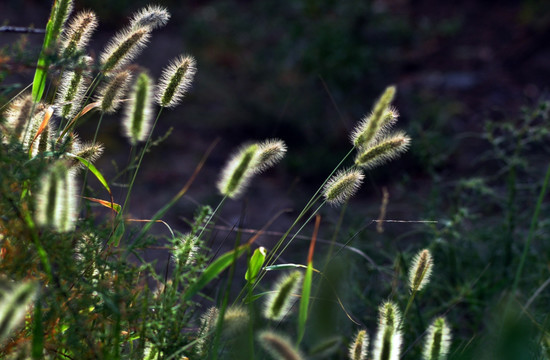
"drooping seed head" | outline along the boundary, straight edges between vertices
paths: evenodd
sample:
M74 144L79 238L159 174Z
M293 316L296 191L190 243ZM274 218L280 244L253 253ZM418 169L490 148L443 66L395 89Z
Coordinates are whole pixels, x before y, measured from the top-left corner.
M148 136L151 127L152 107L152 98L153 80L145 73L141 73L137 79L130 95L130 100L127 104L123 121L123 127L125 136L129 138L131 144L135 145L139 142L146 140Z
M73 230L77 219L77 198L74 172L69 170L62 161L57 161L40 180L37 198L37 207L36 220L39 225L51 227L60 232L67 232Z
M373 360L398 360L400 356L402 340L402 335L399 329L401 318L400 313L396 305L392 302L389 301L382 304L379 308L379 323L375 340L373 355Z
M397 132L397 133L383 137L377 140L369 147L365 149L356 157L355 162L356 165L367 169L371 169L386 162L394 159L407 150L410 143L410 139L404 132Z
M386 89L375 105L370 115L362 119L362 120L352 133L351 138L353 145L358 148L363 148L368 147L371 143L377 139L383 126L390 123L387 110L395 95L396 90L395 86L391 86L386 88Z
M131 29L125 29L116 34L110 41L101 54L100 57L103 73L108 75L119 70L122 67L135 58L145 47L150 38L151 29L148 27L141 27L143 28Z
M360 170L348 169L349 170L338 171L325 185L323 191L323 195L326 201L333 205L340 205L346 202L349 198L355 194L363 182L364 176Z
M366 360L367 357L369 340L367 332L364 330L359 330L356 335L353 342L349 345L348 354L350 360Z
M220 179L217 184L218 189L222 195L228 196L229 198L236 199L243 193L251 178L255 174L254 170L258 160L258 144L253 144L251 145L243 146L231 156L228 162L222 171Z
M105 113L115 113L118 109L127 91L132 79L132 75L130 71L125 70L118 73L113 77L100 89L96 98L96 101L100 102L100 109Z
M89 76L92 59L87 56L83 56L78 61L74 69L64 72L57 94L55 104L55 110L57 115L65 119L72 119L80 110L83 99L90 79Z
M450 330L444 318L442 317L437 317L429 327L427 336L426 336L422 358L425 360L445 360L448 354L451 342L451 335Z
M177 106L181 101L183 97L190 87L196 72L196 63L194 58L190 56L179 56L170 63L163 71L160 78L156 93L156 101L161 106L171 108Z
M263 348L270 353L274 360L302 360L303 358L299 351L295 349L291 342L285 337L276 333L269 331L264 331L258 335L258 339Z
M155 5L149 5L133 13L130 23L130 28L135 29L139 29L145 27L149 27L152 29L156 29L165 26L170 19L170 15L167 9L161 6Z
M423 289L429 281L433 266L433 262L431 254L429 250L425 249L415 255L412 262L409 272L409 286L412 293L414 293Z
M268 297L265 303L264 316L268 319L275 321L280 321L286 316L293 304L292 299L293 295L299 288L303 277L301 271L294 271L287 275L280 277Z
M91 36L97 27L97 19L95 13L88 11L82 11L76 15L64 32L62 38L59 49L60 56L64 58L70 58L82 51L88 43Z
M1 295L0 296L0 345L1 347L10 336L12 331L22 322L29 307L35 298L38 291L38 284L33 281L26 281L13 284L7 284L0 286Z
M276 139L270 139L265 141L258 144L258 160L256 166L254 170L256 173L260 173L264 171L278 163L285 156L287 149L286 144L282 140Z

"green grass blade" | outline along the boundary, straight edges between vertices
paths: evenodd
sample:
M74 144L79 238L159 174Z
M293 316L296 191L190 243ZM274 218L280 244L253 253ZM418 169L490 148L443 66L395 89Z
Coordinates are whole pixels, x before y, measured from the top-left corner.
M304 336L305 330L308 314L312 283L313 267L310 262L307 267L303 282L302 291L300 302L298 324L298 335L297 344L299 344Z
M78 160L92 172L108 192L112 195L111 190L107 182L104 177L101 173L92 163L85 159L79 156L69 153L67 153L67 155Z
M42 313L41 304L40 300L35 302L33 321L32 328L32 347L31 349L32 359L43 359L44 339L44 332L42 320Z

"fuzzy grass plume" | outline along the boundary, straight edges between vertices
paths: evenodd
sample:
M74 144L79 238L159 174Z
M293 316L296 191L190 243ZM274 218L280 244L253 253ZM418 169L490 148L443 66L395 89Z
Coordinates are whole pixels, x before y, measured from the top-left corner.
M360 170L352 169L347 169L349 170L340 171L329 180L324 187L323 194L324 197L327 202L333 205L340 205L347 201L352 196L356 193L363 181L364 176Z
M399 328L401 321L401 315L396 305L393 302L389 301L382 304L379 308L379 323L375 340L373 354L373 360L398 360L400 357L402 338L401 332Z
M102 112L110 114L115 113L118 109L127 91L133 76L130 71L125 70L118 73L113 77L100 89L96 98L96 101L100 103L99 107Z
M28 281L11 284L1 280L3 284L0 284L0 347L8 339L11 333L23 320L29 306L36 296L38 289L37 283L33 281Z
M178 105L181 101L183 97L190 87L196 72L196 63L194 58L190 56L179 56L170 63L162 72L157 89L156 102L163 107L172 108Z
M285 155L287 151L286 144L282 140L276 139L269 139L258 144L258 160L256 166L254 170L256 173L260 173L280 162Z
M303 276L300 271L293 271L291 273L281 277L277 282L266 300L264 307L264 316L268 319L275 321L280 321L286 316L292 305L292 295L295 294L300 286Z
M397 133L385 136L377 140L369 147L358 154L355 160L355 164L360 167L368 169L371 169L388 161L397 158L399 155L407 150L410 143L410 138L403 132L397 132Z
M155 5L149 5L134 13L130 21L130 28L137 29L145 27L149 27L152 29L156 29L165 26L170 19L170 15L167 9L161 6Z
M304 359L298 350L294 348L290 341L285 337L276 333L269 331L265 331L259 334L258 339L263 348L269 352L274 359L279 360L302 360Z
M144 141L147 137L151 128L152 106L152 98L153 80L145 73L141 73L138 77L135 83L130 96L130 100L126 108L123 123L124 135L129 138L131 144L135 145L139 142Z
M350 360L366 360L368 351L369 339L366 330L361 330L357 332L353 342L349 345L348 354Z
M146 46L150 38L151 29L148 27L140 27L135 29L125 29L116 34L110 41L100 55L101 69L104 74L110 74L119 70L125 65L134 59Z
M433 266L433 262L431 254L429 250L425 249L415 255L412 262L409 272L409 284L410 290L414 293L423 289L429 281Z
M230 157L230 159L222 171L221 176L217 184L218 189L221 194L233 199L238 198L244 191L254 173L255 168L258 160L258 144L251 144L242 147Z
M83 56L78 61L74 69L63 74L55 102L56 115L64 119L71 119L78 114L82 102L89 82L90 67L92 62L91 58L87 56Z
M81 53L88 43L91 36L97 27L97 19L95 13L88 11L82 11L77 14L63 33L59 49L59 53L61 57L66 59L72 57L76 54Z
M450 330L444 318L442 317L438 317L433 322L428 329L428 334L426 337L423 350L422 359L427 360L445 360L448 354L451 341L451 337Z

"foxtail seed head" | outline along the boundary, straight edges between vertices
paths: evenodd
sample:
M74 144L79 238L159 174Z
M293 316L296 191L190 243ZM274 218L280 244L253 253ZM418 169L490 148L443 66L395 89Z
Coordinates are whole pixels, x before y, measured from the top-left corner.
M118 73L114 77L110 79L108 83L99 90L99 94L96 101L100 102L100 109L105 113L113 113L117 111L126 93L130 83L132 79L132 75L130 71L122 71Z
M149 27L152 29L156 29L165 26L170 19L170 15L166 8L156 5L149 5L133 13L130 23L130 28L137 29L145 27Z
M240 306L231 306L226 309L224 314L223 325L223 333L225 337L231 338L239 334L246 326L249 323L250 317L246 309Z
M256 173L260 173L264 171L278 163L285 156L287 149L286 144L282 140L276 139L270 139L262 142L258 144L258 160L254 170Z
M323 194L326 201L333 205L338 205L342 204L355 194L355 193L359 188L364 178L364 176L360 170L348 169L349 170L340 171L329 180L324 187Z
M399 155L407 150L410 143L410 139L404 132L397 132L397 133L383 137L375 141L370 147L365 149L356 157L355 162L356 165L367 169L371 169L388 161L397 158Z
M354 341L350 345L348 350L349 360L366 360L368 351L368 346L369 340L367 332L365 330L361 330L357 332Z
M445 360L449 351L451 340L450 330L443 317L437 317L428 329L428 334L425 341L422 358L425 360Z
M259 341L263 348L269 352L274 359L279 360L302 360L303 358L299 351L293 347L290 341L285 337L273 332L269 331L263 331L258 337Z
M103 74L109 74L118 70L136 57L145 47L150 38L151 28L149 27L142 27L135 29L125 29L116 34L110 41L100 56Z
M59 50L59 54L64 58L69 58L82 51L87 44L92 34L95 30L97 26L97 19L95 13L88 11L82 11L75 16L63 34Z
M171 108L177 106L190 87L196 72L196 63L194 58L190 56L179 56L170 63L163 71L158 84L156 98L157 103L161 106Z
M54 6L52 10L51 19L50 17L51 24L48 21L48 26L51 30L50 35L52 39L57 39L59 35L62 31L63 27L71 12L73 7L73 0L58 0L54 2ZM51 29L49 26L51 25Z
M136 145L137 143L145 140L149 134L151 125L152 107L152 98L153 80L145 73L141 73L138 77L133 88L128 105L127 105L123 122L124 134L129 138L131 145Z
M104 150L104 146L100 143L86 143L82 144L78 144L76 149L72 150L74 154L86 160L91 163L94 163L102 154ZM72 163L75 169L85 169L85 166L79 161L75 159L72 159Z
M26 126L31 118L31 113L33 110L33 101L31 95L27 95L15 99L10 105L4 114L6 122L5 124L8 134L2 134L3 140L7 144L12 139L22 140L23 133L26 129ZM43 109L43 105L36 104L34 108L35 112L40 105Z
M87 56L83 56L78 61L74 70L68 71L63 74L62 78L56 98L55 104L56 114L65 119L74 117L80 110L80 104L81 104L89 82L89 68L91 65L92 59Z
M0 297L0 347L10 337L11 333L23 320L29 306L36 296L38 289L37 283L33 281L26 281L13 284L0 284L0 288L1 292Z
M57 161L42 178L40 182L40 186L37 198L37 211L36 218L39 225L52 227L60 232L65 232L73 230L77 219L77 198L74 172L70 171L63 162Z
M392 302L389 301L382 304L379 308L379 323L376 336L373 353L373 360L398 360L400 356L402 337L401 331L399 329L399 325L401 321L401 317L397 306Z
M433 263L432 257L430 251L425 249L415 255L412 262L409 272L409 284L411 292L414 293L423 289L429 281L430 276L432 271Z
M219 315L219 310L215 307L210 307L201 317L200 322L200 326L199 331L197 335L197 341L195 347L195 351L200 358L206 358L208 354L208 346L210 342L210 334L214 329L217 322Z
M268 319L276 321L280 321L286 316L292 305L292 296L298 289L301 283L303 277L301 271L295 271L278 279L272 291L269 295L265 303L264 316Z
M173 246L172 250L173 258L182 266L187 266L193 263L195 259L198 250L197 241L198 241L197 237L191 234L187 234L180 237L176 238L172 240Z
M358 126L352 133L351 137L353 145L358 148L364 148L369 146L378 136L383 125L388 123L387 111L389 106L395 95L396 90L395 86L388 86L376 103L370 115L364 118L363 119Z
M233 199L238 198L242 193L254 174L254 170L256 166L258 157L258 145L256 144L246 146L242 147L230 157L230 159L222 171L222 174L217 184L218 189L221 194Z

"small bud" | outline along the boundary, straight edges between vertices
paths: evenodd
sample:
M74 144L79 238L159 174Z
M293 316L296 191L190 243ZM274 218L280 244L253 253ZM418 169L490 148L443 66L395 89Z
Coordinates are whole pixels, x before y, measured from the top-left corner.
M78 62L73 70L64 73L57 94L55 104L56 114L65 119L72 119L80 110L81 104L89 82L89 69L92 59L87 56L83 56Z
M99 90L99 94L96 99L100 104L100 109L105 113L113 113L117 111L126 93L132 78L132 74L128 71L121 71L108 81L106 85Z
M275 165L277 163L282 160L287 150L286 144L282 140L276 139L270 139L258 144L259 147L257 164L255 168L255 173L260 173Z
M268 319L276 321L280 321L286 316L292 305L292 296L298 289L302 280L302 273L299 271L295 271L280 278L269 295L265 303L264 316Z
M136 57L145 47L148 41L149 41L151 29L148 27L144 27L133 30L125 29L116 34L106 47L100 56L102 67L102 72L105 74L109 74L118 70Z
M354 340L351 344L349 348L349 360L366 360L367 356L368 348L368 344L369 340L367 332L364 330L359 330Z
M432 257L430 251L425 249L415 255L410 268L409 273L409 282L410 290L414 293L423 289L429 281L430 276L432 271L433 263Z
M170 15L166 8L156 5L149 5L139 10L133 14L130 23L130 28L137 29L145 27L149 27L152 29L160 28L166 25L170 18Z
M445 360L449 351L451 340L450 330L443 317L437 317L428 329L428 334L426 338L423 353L423 360Z
M344 203L352 196L353 196L363 182L364 176L360 170L348 169L349 170L340 171L336 174L325 184L323 192L324 197L327 202L333 205L339 205Z
M82 51L87 44L92 34L95 30L97 26L97 22L96 15L90 11L82 11L76 15L64 33L59 50L61 57L65 58L69 58Z
M286 338L276 333L269 331L263 331L258 337L259 340L263 348L269 352L274 359L279 360L302 360L303 358L299 351L292 346L290 341Z
M382 304L379 308L379 325L377 331L373 353L373 360L398 360L400 356L402 337L401 331L399 329L399 325L401 321L401 317L397 306L392 302L389 301Z
M196 63L194 58L189 56L180 56L171 62L163 71L158 84L156 100L159 106L171 108L177 106L190 87L196 72Z
M356 165L368 169L370 169L382 164L387 161L394 159L407 150L410 142L410 138L405 133L399 132L398 133L381 138L378 140L368 148L367 148L357 156L355 161Z
M143 141L148 137L151 125L152 107L152 93L153 83L151 78L145 73L141 73L138 77L132 91L129 102L126 107L123 123L124 133L129 139L131 144L135 145L139 142Z
M217 184L218 189L221 194L233 199L238 198L242 193L254 174L254 170L256 166L258 157L258 144L251 144L253 145L244 146L231 156L230 159L222 171L221 177Z

